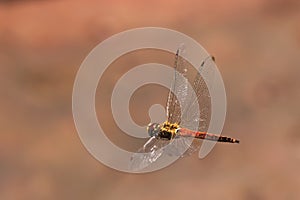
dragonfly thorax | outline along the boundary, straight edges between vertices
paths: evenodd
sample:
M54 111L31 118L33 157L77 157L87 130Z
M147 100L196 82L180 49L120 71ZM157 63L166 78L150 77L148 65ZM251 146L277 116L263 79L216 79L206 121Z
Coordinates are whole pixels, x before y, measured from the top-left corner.
M159 133L160 138L164 138L169 140L173 139L176 135L178 128L179 130L179 125L176 123L171 123L167 121L163 123L161 128L160 131L160 135Z
M175 123L171 123L167 121L162 124L155 123L151 123L147 126L147 130L150 137L152 137L154 136L158 138L170 140L174 138L176 135L178 128L179 130L179 125Z

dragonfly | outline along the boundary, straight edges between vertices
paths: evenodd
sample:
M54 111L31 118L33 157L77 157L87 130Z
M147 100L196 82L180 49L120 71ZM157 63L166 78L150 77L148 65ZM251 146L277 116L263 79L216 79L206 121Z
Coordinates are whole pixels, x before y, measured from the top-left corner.
M208 73L209 77L213 77L214 72L209 70L210 62L215 62L215 58L211 56L206 57L202 62L199 69L194 78L193 84L190 90L188 86L188 70L187 61L182 57L186 49L182 46L177 49L175 56L174 69L174 78L168 96L166 107L167 120L161 124L157 123L150 123L147 127L147 131L150 138L138 151L131 156L130 163L130 168L134 170L140 170L145 168L155 161L165 153L165 154L183 157L190 155L200 148L201 145L200 140L207 140L228 143L239 143L240 140L207 132L210 118L209 114L210 100L210 96L208 88L200 72ZM190 91L192 89L194 93Z

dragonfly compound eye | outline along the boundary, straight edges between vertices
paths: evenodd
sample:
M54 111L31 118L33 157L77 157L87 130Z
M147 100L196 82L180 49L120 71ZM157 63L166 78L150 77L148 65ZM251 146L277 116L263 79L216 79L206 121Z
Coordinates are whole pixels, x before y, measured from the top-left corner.
M147 130L150 137L157 136L158 136L160 129L160 125L157 123L151 123L147 126Z

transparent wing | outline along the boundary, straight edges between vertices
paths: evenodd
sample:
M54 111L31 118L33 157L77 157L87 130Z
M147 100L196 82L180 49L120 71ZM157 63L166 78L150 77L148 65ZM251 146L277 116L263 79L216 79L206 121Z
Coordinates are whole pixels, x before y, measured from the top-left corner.
M174 138L170 144L164 148L164 153L168 154L170 156L180 156L182 157L190 155L196 150L197 146L194 146L190 144L192 143L194 138L182 137L176 137L178 138Z
M168 121L172 123L178 123L182 127L197 131L207 132L210 121L211 102L208 88L206 83L211 86L215 75L212 65L215 64L213 56L209 56L203 60L200 64L197 72L191 80L192 84L192 88L188 88L188 73L191 66L182 56L186 51L183 45L176 51L174 80L172 85L173 93L170 89L167 105L167 113ZM201 142L200 140L191 138L177 138L173 140L172 145L168 145L167 149L165 149L166 153L177 156L184 152L182 156L186 156L191 154L200 148Z
M172 140L164 140L153 137L151 137L145 144L144 146L137 151L137 153L134 153L131 157L129 165L129 169L136 171L138 171L143 169L147 167L158 159L164 154L166 154L169 156L184 156L189 155L194 152L192 147L191 149L190 144L193 139L194 138L187 138L179 137Z
M131 158L129 166L130 169L136 171L141 170L145 168L158 159L162 154L164 150L164 147L171 141L163 140L159 139L153 136L145 143L143 147L138 150L137 153L134 153Z
M185 48L182 44L178 49L176 53L174 67L175 68L174 73L174 78L168 97L166 111L167 109L167 120L171 123L175 123L180 124L181 120L181 107L183 108L184 103L187 97L188 91L188 80L186 77L187 68L186 67L186 61L182 58L182 54L186 53L185 52Z
M193 89L195 93L196 97L194 97L188 100L188 105L184 111L181 123L181 127L188 128L192 130L197 131L207 132L209 126L210 120L211 103L211 99L208 87L205 82L207 82L209 86L213 85L215 74L214 69L212 65L214 65L214 57L209 56L202 62L194 79L193 84ZM184 156L192 154L194 151L198 150L201 144L201 141L195 138L188 149L183 155ZM192 140L189 138L183 138L183 140ZM199 114L199 110L200 112L200 117ZM205 81L204 79L205 76Z
M207 82L209 86L213 85L215 74L214 69L212 65L214 65L214 58L210 56L202 62L194 79L193 84L193 89L196 96L188 100L188 102L183 114L181 126L187 128L191 129L195 131L201 131L205 132L208 128L210 120L211 102L211 98L209 93L209 89L206 83ZM198 127L191 126L192 122L193 124L196 120ZM200 111L200 116L198 116L198 108ZM204 79L205 76L205 81Z

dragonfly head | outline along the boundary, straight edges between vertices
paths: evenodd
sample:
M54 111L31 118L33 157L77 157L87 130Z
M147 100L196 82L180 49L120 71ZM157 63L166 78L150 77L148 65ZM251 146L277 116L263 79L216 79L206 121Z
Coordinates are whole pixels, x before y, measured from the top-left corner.
M149 125L148 123L147 130L150 137L157 136L159 135L160 129L160 124L156 123L150 123Z

